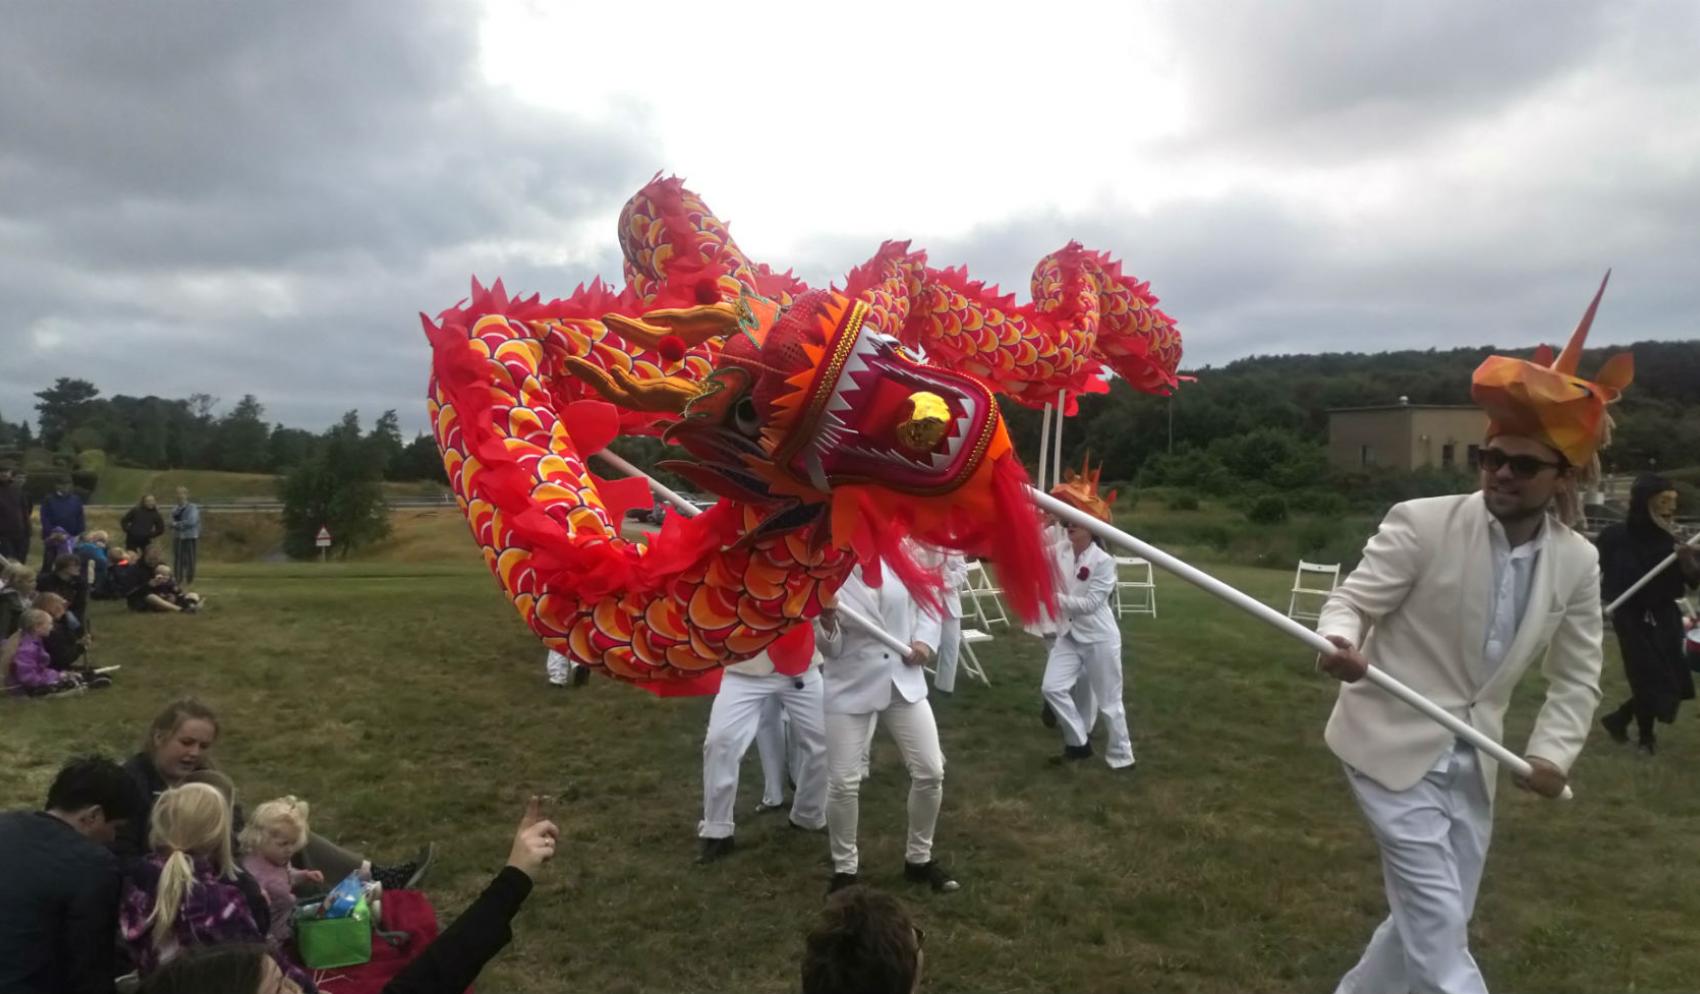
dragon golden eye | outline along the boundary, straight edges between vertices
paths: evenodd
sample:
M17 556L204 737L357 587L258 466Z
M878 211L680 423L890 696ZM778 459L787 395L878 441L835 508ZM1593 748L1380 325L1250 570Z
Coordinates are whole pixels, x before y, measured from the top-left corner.
M917 391L909 396L909 409L907 415L896 427L896 433L900 442L905 448L918 453L932 451L944 437L950 422L949 406L938 395L925 391Z

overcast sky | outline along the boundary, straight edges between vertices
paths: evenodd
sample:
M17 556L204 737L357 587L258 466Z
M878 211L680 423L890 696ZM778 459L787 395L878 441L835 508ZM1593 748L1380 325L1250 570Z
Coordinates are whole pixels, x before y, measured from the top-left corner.
M61 375L89 378L109 394L259 396L272 419L318 430L346 409L398 409L408 429L422 428L427 349L414 315L456 303L473 274L550 297L598 274L619 280L614 224L622 202L658 170L678 174L705 197L751 256L824 285L897 236L1025 296L1032 264L1071 237L1121 256L1182 324L1189 368L1258 353L1490 344L1526 348L1567 334L1607 265L1616 269L1594 340L1700 338L1700 4L1643 2L1319 2L710 4L518 2L54 3L4 0L0 50L0 352L0 416L34 418L32 393Z

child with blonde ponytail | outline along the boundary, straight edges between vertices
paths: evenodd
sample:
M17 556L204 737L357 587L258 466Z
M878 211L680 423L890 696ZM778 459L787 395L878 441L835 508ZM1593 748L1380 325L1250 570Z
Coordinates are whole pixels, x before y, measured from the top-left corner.
M163 792L153 806L150 828L151 854L127 868L120 914L122 935L143 978L185 950L198 947L264 941L237 880L236 863L232 849L229 805L215 787L204 783L187 783ZM279 963L305 991L313 988L305 975Z

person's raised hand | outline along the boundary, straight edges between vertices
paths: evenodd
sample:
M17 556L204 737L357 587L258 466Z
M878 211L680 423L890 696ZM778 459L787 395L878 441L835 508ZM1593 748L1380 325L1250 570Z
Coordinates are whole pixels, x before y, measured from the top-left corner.
M545 817L543 811L544 797L533 795L528 801L526 809L514 838L507 865L519 870L529 877L535 878L544 865L554 857L560 833L556 825Z
M1556 765L1542 758L1530 756L1525 758L1532 768L1531 774L1526 777L1520 774L1513 774L1514 785L1549 799L1559 798L1567 785L1567 777Z
M1350 641L1338 635L1324 636L1337 648L1334 653L1319 654L1317 665L1321 671L1343 682L1354 683L1363 678L1368 669L1368 662Z

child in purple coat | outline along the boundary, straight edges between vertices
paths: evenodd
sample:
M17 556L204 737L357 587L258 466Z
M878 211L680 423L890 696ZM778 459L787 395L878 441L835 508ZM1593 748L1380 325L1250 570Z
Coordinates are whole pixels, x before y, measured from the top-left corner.
M6 684L8 692L26 696L41 696L58 692L75 690L81 686L81 679L72 673L62 672L53 668L45 640L52 629L53 619L46 611L31 608L22 614L22 624L15 646L8 645L6 650L11 656L7 669Z

